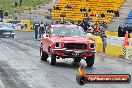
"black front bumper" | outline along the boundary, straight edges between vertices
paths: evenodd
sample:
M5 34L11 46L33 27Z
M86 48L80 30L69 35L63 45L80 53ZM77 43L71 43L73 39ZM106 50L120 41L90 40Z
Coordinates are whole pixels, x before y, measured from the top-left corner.
M82 57L86 55L84 54L95 54L96 52L97 51L87 50L74 50L60 49L52 49L52 53L60 53L58 52L63 53L66 55L68 55L68 57Z
M1 30L0 33L0 37L10 36L14 36L15 34L15 32L13 31L7 31Z

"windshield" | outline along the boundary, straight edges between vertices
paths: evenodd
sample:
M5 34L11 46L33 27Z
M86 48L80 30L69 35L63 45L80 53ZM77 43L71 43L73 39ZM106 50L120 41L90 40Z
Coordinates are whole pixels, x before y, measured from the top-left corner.
M11 28L13 28L11 24L7 23L1 23L0 26L0 28L6 27Z
M131 23L132 25L132 19L126 19L125 21L126 25L127 23Z
M86 36L86 35L82 28L76 27L54 27L52 31L52 34L57 36L61 35L68 36Z

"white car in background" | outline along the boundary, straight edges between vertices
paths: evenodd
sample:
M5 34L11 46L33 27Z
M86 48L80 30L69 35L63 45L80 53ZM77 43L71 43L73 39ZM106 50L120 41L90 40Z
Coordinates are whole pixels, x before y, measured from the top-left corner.
M0 38L9 37L10 38L14 38L15 32L15 30L11 23L1 22L0 23Z

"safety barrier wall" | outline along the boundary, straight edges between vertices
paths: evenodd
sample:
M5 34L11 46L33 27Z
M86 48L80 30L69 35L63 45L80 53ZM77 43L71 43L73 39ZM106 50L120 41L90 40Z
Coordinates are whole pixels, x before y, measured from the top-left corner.
M18 20L9 19L5 20L5 21L12 24L16 30L29 31L31 31L31 27L32 27L30 23L30 20Z
M124 46L126 47L122 46L124 40L124 36L123 38L121 38L114 36L108 36L107 39L107 45L105 49L105 54L111 56L119 58L122 58L132 60L132 38L128 40L130 41L129 42L130 46ZM103 44L102 40L100 36L96 36L90 35L89 34L87 35L88 39L90 39L94 41L95 41L96 47L97 54L98 53L102 53L103 51Z
M101 53L103 52L103 43L101 37L99 36L88 35L88 39L90 39L94 41L95 41L96 47L96 52Z
M107 36L106 42L108 43L106 44L113 44L122 45L124 41L124 37L118 38L120 37L111 36Z
M125 52L124 50L125 55L124 55L126 59L131 60L132 60L132 47L128 46L130 47L125 47Z
M132 45L132 39L131 37L129 44L131 47Z
M105 53L110 56L121 58L128 59L128 60L132 60L132 46L124 46L112 44L108 44L105 50Z
M105 51L106 54L110 56L117 57L125 56L123 54L123 49L124 47L120 45L111 44L107 44Z
M112 36L107 36L106 42L108 43L106 44L113 44L122 45L124 41L124 37L120 37ZM132 38L129 38L129 46L132 46Z
M107 37L106 41L107 43L107 44L105 52L107 55L117 57L121 57L127 59L131 59L132 57L132 51L131 53L132 49L132 38L129 38L129 46L124 47L123 45L122 47L122 45L124 41L124 37L109 36L107 36Z
M105 32L107 36L118 36L118 32L115 32L107 31Z
M130 35L130 38L132 38L132 32Z

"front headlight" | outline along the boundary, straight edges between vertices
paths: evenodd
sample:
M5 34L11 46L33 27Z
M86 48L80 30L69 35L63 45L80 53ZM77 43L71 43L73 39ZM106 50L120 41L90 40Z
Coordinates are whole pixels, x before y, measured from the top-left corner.
M56 42L55 44L55 48L61 48L61 43L60 42Z
M89 48L92 49L96 48L95 47L95 45L96 44L93 43L89 44Z

